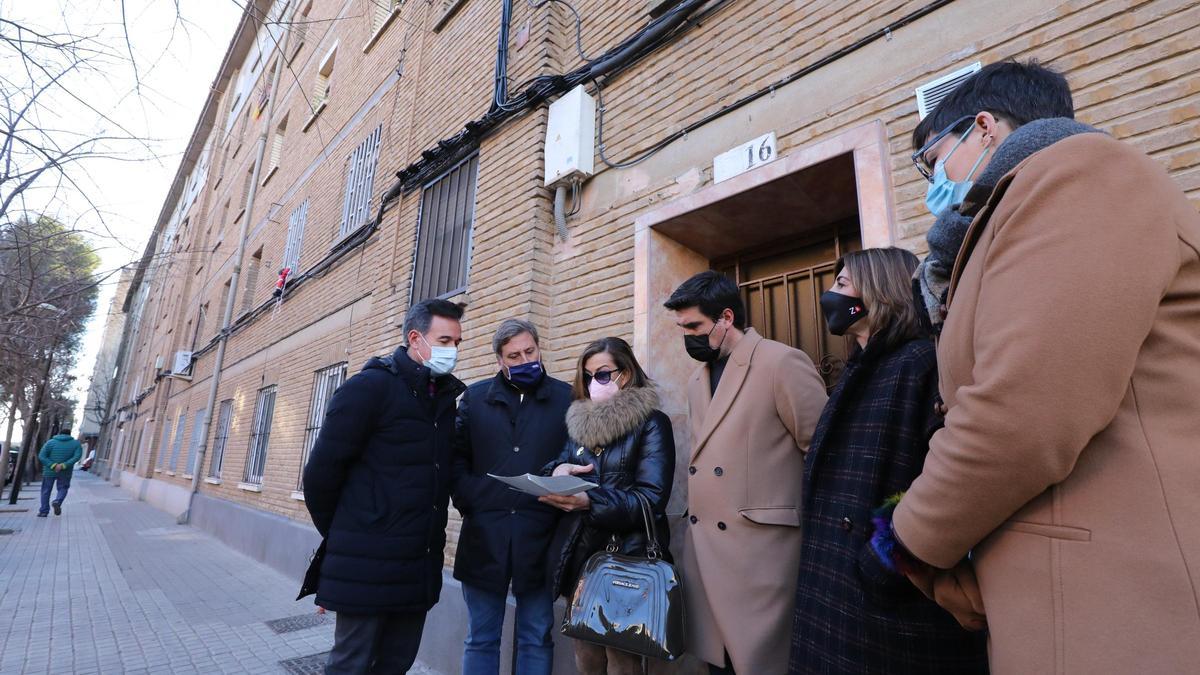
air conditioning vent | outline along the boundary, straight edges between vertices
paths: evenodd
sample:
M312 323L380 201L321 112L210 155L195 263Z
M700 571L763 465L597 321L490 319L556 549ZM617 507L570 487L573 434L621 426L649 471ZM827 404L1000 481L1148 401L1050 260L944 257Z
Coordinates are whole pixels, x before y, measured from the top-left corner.
M192 356L192 351L179 351L175 353L171 371L174 374L184 374L189 372L191 368Z
M934 110L942 100L966 79L983 68L981 62L977 62L943 76L917 87L915 91L917 100L919 118L923 119Z

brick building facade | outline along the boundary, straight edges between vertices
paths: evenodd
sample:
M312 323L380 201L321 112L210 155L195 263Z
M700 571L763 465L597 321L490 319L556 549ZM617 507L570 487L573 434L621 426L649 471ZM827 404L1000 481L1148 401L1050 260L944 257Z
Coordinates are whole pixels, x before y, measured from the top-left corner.
M373 355L388 352L402 339L399 324L414 292L441 294L468 305L458 376L469 382L495 374L489 336L501 319L518 315L540 326L549 371L565 379L585 343L607 334L627 338L659 385L686 454L684 380L693 367L661 303L675 284L701 268L724 269L742 284L758 330L806 350L832 379L842 349L824 333L814 303L840 250L896 244L923 253L925 183L909 164L909 136L918 119L914 88L972 63L1033 57L1064 72L1073 87L1078 117L1136 145L1161 161L1195 202L1200 197L1200 1L1009 1L1001 8L981 0L822 3L774 0L713 0L699 4L671 39L602 83L602 152L614 163L645 159L620 170L596 157L596 174L580 186L565 241L556 237L552 193L543 186L546 103L514 113L473 143L443 144L494 106L501 0L262 0L247 7L128 294L118 396L108 426L112 476L150 501L189 518L251 554L289 571L302 569L314 537L298 490L302 463L328 392ZM509 86L514 94L533 77L570 72L585 63L576 45L575 20L562 4L513 3L507 49ZM582 20L581 49L592 60L686 0L574 0ZM713 157L771 132L776 141L769 163L714 183ZM280 269L292 269L282 300L272 297ZM444 156L455 160L423 175L412 170ZM222 313L231 292L235 296L227 333ZM679 489L669 510L681 514L685 495Z

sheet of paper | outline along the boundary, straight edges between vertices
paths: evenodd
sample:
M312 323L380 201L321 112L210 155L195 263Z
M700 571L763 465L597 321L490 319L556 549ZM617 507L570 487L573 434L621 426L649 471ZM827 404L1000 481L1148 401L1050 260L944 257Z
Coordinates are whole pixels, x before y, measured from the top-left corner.
M548 477L529 474L509 477L499 476L488 473L489 476L504 483L517 490L536 496L556 495L561 496L569 496L581 493L598 486L594 483L588 482L576 476L554 476Z

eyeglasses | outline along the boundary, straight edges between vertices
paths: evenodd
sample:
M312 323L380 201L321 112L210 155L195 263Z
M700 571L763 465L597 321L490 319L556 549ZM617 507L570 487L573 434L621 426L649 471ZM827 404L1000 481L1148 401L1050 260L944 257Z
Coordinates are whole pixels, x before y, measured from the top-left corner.
M585 371L583 374L583 378L585 386L589 386L593 379L601 385L607 385L612 381L614 374L622 372L623 369L617 367L617 369L601 371L594 374L590 374Z
M967 115L956 120L938 133L917 151L912 154L911 159L918 172L928 181L932 183L935 167L928 162L926 155L939 142L949 134L952 133L966 122L973 119L975 115Z

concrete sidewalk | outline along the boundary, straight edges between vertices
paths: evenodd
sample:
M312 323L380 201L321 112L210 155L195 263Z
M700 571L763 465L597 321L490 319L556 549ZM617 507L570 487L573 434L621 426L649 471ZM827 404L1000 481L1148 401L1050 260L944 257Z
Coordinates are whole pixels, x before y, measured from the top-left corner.
M333 637L333 615L317 616L311 598L293 602L299 583L241 554L194 528L179 525L168 515L87 473L77 471L60 517L36 518L38 492L36 484L23 490L15 508L0 502L0 673L173 673L320 673ZM437 674L419 666L411 672Z

